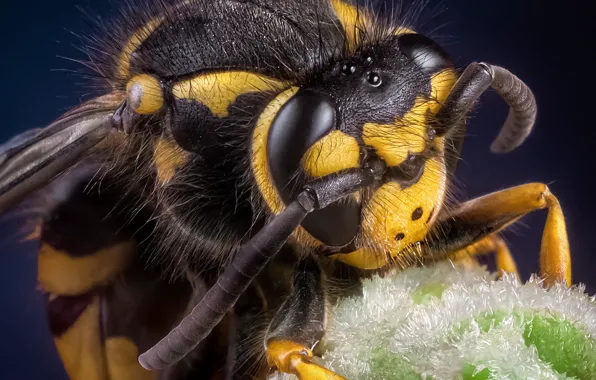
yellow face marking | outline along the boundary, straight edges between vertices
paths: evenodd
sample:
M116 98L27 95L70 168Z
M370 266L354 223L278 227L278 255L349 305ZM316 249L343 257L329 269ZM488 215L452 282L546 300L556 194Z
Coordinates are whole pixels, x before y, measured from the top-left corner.
M124 80L130 76L130 61L132 55L151 34L156 29L160 26L164 19L164 17L159 17L150 21L134 33L123 47L119 57L116 73L117 77Z
M401 189L400 185L394 182L386 183L375 193L364 211L363 229L364 235L379 241L390 241L394 254L410 245L423 240L427 232L427 223L432 223L437 214L442 202L446 186L446 176L443 159L435 158L426 161L423 175L417 183L405 189ZM421 210L421 215L414 220L412 216L416 210ZM395 239L400 234L405 235L400 239ZM430 221L429 217L431 212L434 212Z
M336 130L330 133L314 144L307 152L303 160L303 167L308 175L315 177L319 177L334 173L344 169L357 168L360 166L360 148L356 139L340 131Z
M423 174L417 183L403 190L398 183L387 183L377 190L363 212L362 233L362 244L370 245L348 254L337 254L332 257L349 265L363 269L377 269L387 264L387 253L398 263L408 261L407 254L415 255L417 251L407 248L423 240L429 228L434 222L443 202L446 186L446 178L444 157L436 157L426 161ZM424 152L428 143L427 130L431 117L437 113L453 87L457 78L453 70L444 70L431 77L431 98L421 97L416 99L414 107L401 119L392 124L385 125L370 123L364 124L363 137L365 144L373 147L378 155L390 166L398 166L411 154ZM444 152L444 138L435 138L434 145L440 152ZM423 214L414 219L413 215L420 209Z
M360 41L360 31L367 23L367 18L362 7L358 8L341 0L331 0L331 3L336 15L342 26L345 32L349 51L354 51Z
M431 78L431 95L428 101L428 106L432 114L436 114L439 110L452 90L457 80L457 76L454 70L450 69L446 69L434 74Z
M272 212L276 214L282 211L285 207L276 190L269 169L267 159L267 141L270 128L275 117L283 105L287 103L298 91L298 87L292 87L281 93L271 101L260 115L253 133L252 158L251 162L253 171L257 185L265 201Z
M283 82L261 75L253 73L241 71L231 71L229 72L203 74L191 79L180 82L174 85L173 90L173 95L179 99L189 99L194 100L204 105L209 108L213 115L221 118L228 116L228 107L235 102L236 98L240 95L253 92L272 91L279 91L286 87Z
M69 379L76 380L103 380L109 378L107 373L100 328L100 324L101 318L99 310L99 300L96 296L91 304L89 304L72 326L63 335L53 338Z
M74 257L65 252L57 250L47 244L41 244L38 255L38 279L41 286L45 291L61 295L79 295L85 293L98 286L105 283L110 279L122 272L132 259L135 249L133 242L122 242L111 247L100 250L94 254L82 257Z
M173 142L162 138L160 138L155 143L153 156L154 162L157 172L157 178L160 185L164 185L171 181L175 174L177 169L189 161L189 154Z
M145 370L138 362L139 351L137 346L129 339L125 337L109 337L105 342L106 360L107 368L110 380L152 380L157 378L158 373L154 371Z
M380 268L387 264L386 256L382 252L368 248L362 248L353 252L345 254L337 254L330 256L333 258L353 267L366 270L372 270Z
M386 254L389 254L397 263L410 262L411 258L401 256L416 253L408 248L423 240L427 234L430 226L434 223L443 202L446 188L446 176L443 156L426 160L424 172L418 182L404 189L396 182L390 182L383 185L374 193L371 199L367 202L363 211L362 230L364 244L372 243L370 246L348 254L338 254L333 257L350 265L363 269L374 269L379 268L387 264Z
M404 115L402 119L398 119L392 124L385 124L365 123L363 130L363 137L365 144L374 148L379 156L390 166L397 166L406 160L409 154L421 153L425 150L427 143L427 129L433 115L437 113L456 82L456 74L451 70L444 70L434 75L431 79L431 96L427 98L423 96L419 96L411 110Z
M365 269L375 269L387 264L387 253L396 261L407 259L403 250L425 238L429 226L434 222L443 202L446 185L446 178L444 158L440 155L426 161L424 171L419 181L403 190L398 183L387 183L377 190L364 209L362 234L359 238L361 248L349 254L338 254L333 257L350 265ZM431 97L418 97L412 110L393 124L382 125L369 123L364 126L363 137L365 144L375 148L379 156L392 166L401 164L412 153L423 153L431 143L438 152L444 152L444 139L438 137L431 141L427 137L428 126L455 83L456 75L449 69L434 75L431 79ZM258 121L253 138L252 166L259 189L270 209L277 214L284 208L269 173L266 152L268 131L277 112L298 90L293 88L282 93L270 103ZM302 163L306 171L313 176L326 175L346 168L359 166L359 147L357 141L339 132L333 132L310 148ZM300 227L296 234L305 246L321 245ZM405 234L403 238L394 240L399 233Z
M162 109L164 102L162 89L158 80L153 76L145 74L141 74L132 78L127 84L127 100L129 105L137 114L144 115L153 114Z
M411 111L400 121L398 125L392 124L385 124L365 123L363 130L363 138L366 145L374 148L378 156L385 161L388 166L397 166L404 162L410 153L420 153L424 151L426 147L427 134L426 115ZM425 101L416 102L420 105L415 108L423 108Z

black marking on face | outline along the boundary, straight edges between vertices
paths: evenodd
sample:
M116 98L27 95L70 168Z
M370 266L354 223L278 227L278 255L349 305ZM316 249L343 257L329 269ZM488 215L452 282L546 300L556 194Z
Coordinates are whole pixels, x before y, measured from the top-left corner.
M419 181L424 171L425 163L425 158L421 155L411 155L404 162L397 166L389 167L385 175L385 181L395 181L399 183L402 189L406 189L415 184Z
M394 240L396 241L400 241L404 239L405 238L405 234L403 233L399 233L395 236Z
M345 133L355 137L362 132L365 123L394 124L396 119L402 119L414 106L419 96L431 97L431 76L425 72L413 61L402 52L398 45L398 39L394 38L372 47L367 47L342 61L337 62L330 74L326 75L321 82L313 85L313 90L323 92L333 99L341 111L338 115L338 128Z
M421 218L423 214L423 210L420 206L413 211L411 218L413 221L417 220Z

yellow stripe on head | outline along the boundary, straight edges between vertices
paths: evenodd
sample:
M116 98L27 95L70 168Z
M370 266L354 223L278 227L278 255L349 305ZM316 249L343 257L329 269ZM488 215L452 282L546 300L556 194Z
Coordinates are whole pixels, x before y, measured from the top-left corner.
M398 166L407 159L410 154L422 153L426 149L428 141L428 129L432 122L432 117L437 113L449 94L457 79L455 72L449 68L434 74L431 78L431 93L429 97L421 95L416 98L414 105L402 118L396 119L393 124L387 124L365 123L363 130L363 137L365 144L375 148L377 154L390 166Z
M313 177L319 177L334 173L346 169L360 167L360 148L356 139L336 129L314 144L306 153L302 162L303 167L306 173Z
M174 84L172 91L174 96L179 99L187 99L194 100L208 107L213 115L222 118L228 116L228 107L235 102L237 97L243 94L254 92L273 91L278 91L286 87L283 82L266 76L254 73L241 71L230 71L228 72L202 74L196 77Z
M354 52L361 42L361 32L374 28L374 20L368 9L364 6L358 7L348 3L343 0L331 0L331 4L336 15L336 16L341 24L346 36L348 49L349 52ZM393 32L394 35L411 34L417 33L411 28L404 26L400 26L392 30L387 30L387 32Z
M385 161L388 166L397 166L404 162L410 154L422 153L426 148L428 137L427 131L428 127L428 115L427 111L430 107L429 101L423 96L419 96L415 101L414 106L400 119L396 119L394 123L390 124L386 124L366 123L363 128L363 137L365 144L374 148L378 156Z
M414 247L425 238L440 211L445 195L447 180L443 154L427 158L422 174L417 182L404 188L397 182L388 182L375 191L363 210L362 231L361 243L364 247L350 253L333 255L332 257L349 265L363 269L376 269L384 266L392 261L402 265L413 261L413 257L419 253ZM410 154L423 153L432 144L438 153L444 151L445 138L440 137L430 140L428 136L428 128L432 120L433 115L437 113L452 89L457 78L454 70L446 69L431 76L431 96L419 96L411 110L393 124L384 124L366 123L363 130L363 137L365 144L374 148L379 156L390 166L397 166L404 162Z
M424 114L420 114L414 111L410 111L397 125L393 124L387 124L365 123L363 130L363 138L366 145L374 148L378 156L389 166L397 166L404 162L410 154L421 153L426 149L427 132L426 117Z

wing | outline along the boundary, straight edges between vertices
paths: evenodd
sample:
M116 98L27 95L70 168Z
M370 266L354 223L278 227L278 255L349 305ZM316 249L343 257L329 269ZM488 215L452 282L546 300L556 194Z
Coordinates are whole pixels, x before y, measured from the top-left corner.
M15 206L29 194L51 182L54 178L73 165L86 153L104 139L112 129L112 116L123 99L123 95L117 94L110 94L90 101L65 114L45 128L31 130L17 136L0 146L0 214Z

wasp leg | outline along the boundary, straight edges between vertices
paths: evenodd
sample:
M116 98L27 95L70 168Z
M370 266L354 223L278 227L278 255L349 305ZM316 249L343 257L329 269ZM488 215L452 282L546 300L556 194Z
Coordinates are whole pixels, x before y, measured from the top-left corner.
M312 362L313 354L312 350L321 340L325 333L325 290L323 286L321 269L313 259L308 259L301 263L295 275L292 292L276 314L270 325L265 339L266 353L268 364L281 372L295 375L300 379L306 380L329 379L342 379L344 378L323 367Z
M313 211L322 209L360 188L379 181L385 168L382 164L360 169L349 169L317 179L304 187L293 202L277 215L237 251L235 258L219 277L216 282L193 309L170 333L154 346L138 358L145 369L162 369L179 361L199 344L221 320L226 313L232 308L253 280L279 251L307 215Z
M500 272L514 274L517 279L520 278L516 263L507 245L503 239L499 236L495 235L493 241L495 245L494 250L496 254L495 258L497 267Z
M519 280L519 275L516 263L505 241L497 234L492 234L473 244L449 254L449 258L455 261L478 256L494 252L496 265L499 273L510 273L515 275Z
M438 228L438 239L432 239L428 242L427 251L431 255L442 254L465 248L506 227L531 211L547 208L548 214L543 234L540 255L540 275L544 278L546 285L564 281L569 285L572 284L570 254L568 240L563 212L557 199L549 190L545 184L537 183L531 183L497 192L463 203L455 210L440 221Z

